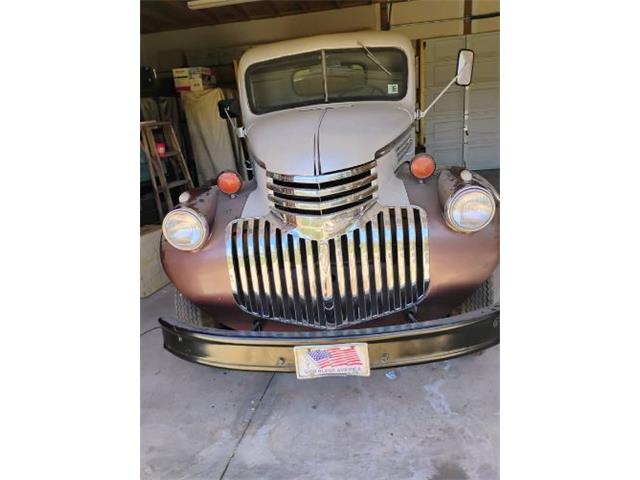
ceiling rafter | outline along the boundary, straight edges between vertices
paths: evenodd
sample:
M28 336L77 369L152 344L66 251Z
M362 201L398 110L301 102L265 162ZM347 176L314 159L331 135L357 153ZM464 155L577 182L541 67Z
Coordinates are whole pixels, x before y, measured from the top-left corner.
M244 7L243 4L238 4L233 6L235 11L239 11L244 20L247 21L251 19L251 17L247 11Z
M189 15L195 17L201 21L207 24L216 23L220 23L219 17L215 14L215 9L191 10L183 3L170 2L166 2L171 8L175 12L179 15L186 19Z
M143 12L141 12L141 21L145 17L150 18L156 21L163 23L167 25L175 26L179 26L180 22L174 17L166 14L159 10L146 10Z
M297 2L299 1L295 2L296 6L297 6L302 9L306 14L307 12L308 14L309 10L307 3L303 1L301 2Z
M271 1L270 1L263 2L268 5L270 9L274 14L276 16L280 16L281 14L281 12L277 5L277 2Z
M222 6L196 10L189 9L186 0L140 0L141 33L152 33L171 30L178 30L209 25L216 25L260 19L280 17L361 6L377 3L376 0L344 0L322 1L295 1L279 2L275 0L268 0L258 3L248 3Z

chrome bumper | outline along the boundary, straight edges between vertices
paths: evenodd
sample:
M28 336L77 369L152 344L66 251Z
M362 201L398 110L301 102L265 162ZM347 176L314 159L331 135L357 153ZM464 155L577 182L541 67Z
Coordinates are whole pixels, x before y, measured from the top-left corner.
M436 361L458 356L489 347L499 342L499 304L465 313L442 319L375 328L309 332L287 332L237 331L193 326L173 319L159 319L162 329L165 348L172 353L189 361L217 367L244 370L295 372L293 347L300 345L313 345L364 342L368 344L371 368L381 368Z

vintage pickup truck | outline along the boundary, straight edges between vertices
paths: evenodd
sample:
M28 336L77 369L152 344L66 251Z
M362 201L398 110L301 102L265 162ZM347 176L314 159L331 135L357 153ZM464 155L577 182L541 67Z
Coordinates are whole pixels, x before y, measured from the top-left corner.
M241 58L237 72L238 100L221 102L220 110L233 124L237 135L245 139L255 176L250 182L231 171L221 172L214 186L182 193L179 206L163 220L162 263L176 290L176 318L161 318L165 348L179 356L206 365L249 370L296 371L300 379L328 375L369 375L369 369L438 360L486 348L499 342L499 194L482 176L463 167L437 168L432 155L416 152L416 124L428 111L417 109L414 50L409 39L391 32L358 32L297 39L251 48ZM473 51L461 50L450 88L469 85L472 73Z

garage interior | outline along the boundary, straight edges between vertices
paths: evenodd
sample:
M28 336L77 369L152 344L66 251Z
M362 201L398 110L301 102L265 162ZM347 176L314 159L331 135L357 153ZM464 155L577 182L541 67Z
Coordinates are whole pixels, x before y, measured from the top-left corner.
M424 109L450 80L460 48L470 48L476 53L472 86L450 89L416 128L416 144L444 166L463 165L480 172L499 189L499 0L309 1L229 1L225 0L167 1L140 1L141 132L140 173L141 284L141 476L148 479L349 478L362 478L373 473L383 478L494 479L499 477L499 347L444 362L372 371L369 378L326 378L300 383L293 374L223 370L184 362L163 349L158 317L174 315L174 290L161 269L158 252L161 219L189 186L210 186L219 172L232 168L248 179L253 175L244 144L230 133L229 124L218 115L217 100L236 97L235 67L243 52L255 45L321 34L370 30L389 30L406 35L413 41L416 54L420 108ZM202 91L176 91L176 69L201 68L211 72Z

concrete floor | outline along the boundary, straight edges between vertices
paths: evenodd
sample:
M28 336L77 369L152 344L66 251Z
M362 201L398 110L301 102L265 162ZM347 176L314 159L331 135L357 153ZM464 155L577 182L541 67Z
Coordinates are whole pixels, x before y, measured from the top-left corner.
M449 361L394 369L397 379L387 379L385 370L373 370L370 378L332 378L298 381L293 374L252 373L217 369L194 364L179 359L162 349L162 337L156 321L159 316L173 314L173 287L169 286L141 302L141 478L146 479L351 479L368 478L432 480L495 479L499 478L499 347Z

